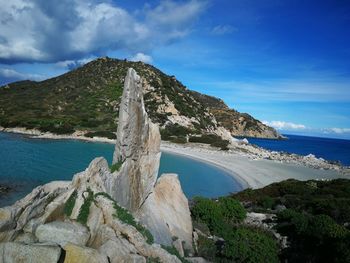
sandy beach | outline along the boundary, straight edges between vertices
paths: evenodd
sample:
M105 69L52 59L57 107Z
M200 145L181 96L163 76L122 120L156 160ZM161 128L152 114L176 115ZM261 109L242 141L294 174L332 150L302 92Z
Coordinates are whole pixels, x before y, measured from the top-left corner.
M190 143L186 144L178 144L162 141L161 147L161 151L180 155L213 165L225 170L241 184L243 188L260 188L272 183L292 178L299 180L328 180L338 178L343 178L350 179L350 173L349 169L338 169L337 166L325 164L321 161L319 165L319 159L306 159L304 157L297 159L280 159L281 155L277 152L272 152L262 149L255 148L250 145L238 145L230 151L221 151L207 145ZM7 129L0 127L0 131L24 134L32 138L45 139L70 139L115 144L115 140L99 137L88 138L84 136L82 131L78 131L70 135L58 135L50 133L41 132L35 129L15 128L9 128ZM322 168L314 168L307 165L314 164L316 160L316 167L320 166ZM332 169L323 169L322 166L329 167ZM273 158L269 161L266 157ZM304 160L300 163L298 160Z
M227 152L198 147L194 147L191 145L179 145L162 141L161 149L162 151L185 156L209 163L227 171L242 184L243 188L260 188L272 183L292 178L299 180L309 180L313 179L318 180L328 180L338 178L343 178L350 179L350 174L343 174L335 170L327 170L317 169L291 163L283 163L278 161L259 159L253 159L243 155L241 153Z

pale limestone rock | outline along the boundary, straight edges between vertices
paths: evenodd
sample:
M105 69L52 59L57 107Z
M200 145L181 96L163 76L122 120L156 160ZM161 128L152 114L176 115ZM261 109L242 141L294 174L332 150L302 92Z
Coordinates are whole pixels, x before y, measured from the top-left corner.
M130 254L120 261L116 261L116 262L111 261L111 263L120 263L118 262L123 263L147 263L146 258L136 254Z
M148 197L142 207L137 213L137 217L146 225L153 235L157 243L171 245L172 243L172 237L176 237L181 241L185 241L185 248L192 250L192 233L193 231L191 217L187 199L182 191L180 183L176 174L163 174L158 180L153 192Z
M64 263L108 263L108 259L106 255L103 255L96 250L95 249L79 246L71 243L67 243L64 247L64 249L66 253Z
M5 263L39 263L58 262L61 254L61 248L53 245L37 244L27 245L27 244L8 242L0 243L0 262Z
M87 226L90 232L90 243L89 241L88 246L95 238L98 233L100 227L104 222L103 213L101 209L97 207L96 206L93 202L90 207L89 215L88 218L87 222Z
M119 173L117 182L115 187L115 191L111 192L112 196L123 206L133 212L139 209L142 204L153 188L157 178L160 158L160 135L158 126L152 123L145 110L143 98L143 89L140 78L134 69L129 69L125 80L122 100L120 105L116 147L113 158L113 163L124 162Z
M39 226L36 230L35 234L39 241L40 242L51 242L56 243L62 246L69 242L78 245L84 246L88 241L90 237L90 233L86 227L80 224L73 222L65 222L55 221L50 223Z
M134 262L132 261L128 260L135 257L131 256L137 253L137 252L135 248L129 243L122 239L116 238L112 240L109 240L102 245L98 250L101 254L107 255L112 263L127 262ZM143 259L137 258L134 259L141 260ZM144 260L144 257L140 257L143 258Z
M31 233L22 233L18 235L14 241L17 242L21 243L30 244L38 242L38 239Z
M179 253L180 256L183 257L185 256L184 253L183 245L181 240L180 239L176 239L172 244Z
M110 212L114 210L112 201L100 196L96 198L96 202L97 206L101 208L104 213L105 223L109 225L115 232L119 233L129 241L135 248L139 254L145 257L159 258L161 262L168 263L180 263L180 260L175 256L170 254L159 246L155 244L151 245L147 243L145 238L143 237L141 233L137 231L135 227L125 224L120 221Z

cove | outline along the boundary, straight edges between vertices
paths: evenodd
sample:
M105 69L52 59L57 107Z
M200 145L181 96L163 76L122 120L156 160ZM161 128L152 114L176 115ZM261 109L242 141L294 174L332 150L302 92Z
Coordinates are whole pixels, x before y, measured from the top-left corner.
M56 180L71 180L73 175L78 172L83 171L95 157L104 156L110 164L111 162L114 149L114 145L103 143L95 143L72 140L60 140L34 139L18 134L4 133L0 132L0 185L4 184L8 185L15 190L11 193L2 195L0 199L0 207L11 204L24 196L37 186ZM163 152L162 154L159 174L166 173L178 173L183 190L188 198L195 196L216 197L225 195L242 190L241 185L225 171L209 164L181 156Z

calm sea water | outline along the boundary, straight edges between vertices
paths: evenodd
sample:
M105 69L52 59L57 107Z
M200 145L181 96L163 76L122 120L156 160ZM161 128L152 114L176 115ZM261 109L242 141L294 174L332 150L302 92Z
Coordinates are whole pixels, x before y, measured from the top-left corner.
M14 187L15 191L0 198L0 206L8 205L27 194L35 187L54 180L71 180L73 175L78 172L83 171L95 157L102 156L111 162L114 146L109 144L99 143L93 143L70 140L51 140L31 139L21 135L5 133L0 133L0 185L5 184ZM198 195L209 197L215 197L224 195L241 190L239 183L229 176L227 172L210 165L201 162L176 155L163 153L159 173L169 172L178 174L183 189L187 197L192 197Z
M350 140L335 139L303 136L291 135L285 135L290 139L286 140L279 140L257 139L249 138L249 142L257 145L264 148L276 151L281 151L303 155L314 154L315 156L323 158L327 160L340 161L344 165L350 165Z

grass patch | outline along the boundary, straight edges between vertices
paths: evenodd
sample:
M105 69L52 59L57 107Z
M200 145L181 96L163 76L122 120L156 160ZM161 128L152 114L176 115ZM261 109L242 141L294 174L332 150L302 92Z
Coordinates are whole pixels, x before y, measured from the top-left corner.
M88 195L85 199L84 197L84 202L82 206L80 207L79 214L76 220L82 224L86 225L90 210L91 203L94 201L94 194L90 188L88 188L85 192L89 193L88 194Z
M100 193L95 194L95 197L100 196L102 196L112 201L113 202L113 206L116 212L117 213L113 215L116 217L121 221L126 224L131 225L137 229L145 238L148 244L152 244L154 243L154 239L152 235L149 230L139 223L135 221L134 217L132 216L128 210L118 205L108 194L104 192L100 192Z
M110 168L111 173L116 172L114 171L119 171L121 167L124 162L122 161L118 161L118 162L111 165Z
M64 214L68 216L70 216L72 214L73 208L74 208L77 196L77 192L75 189L68 199L65 204L64 209Z

